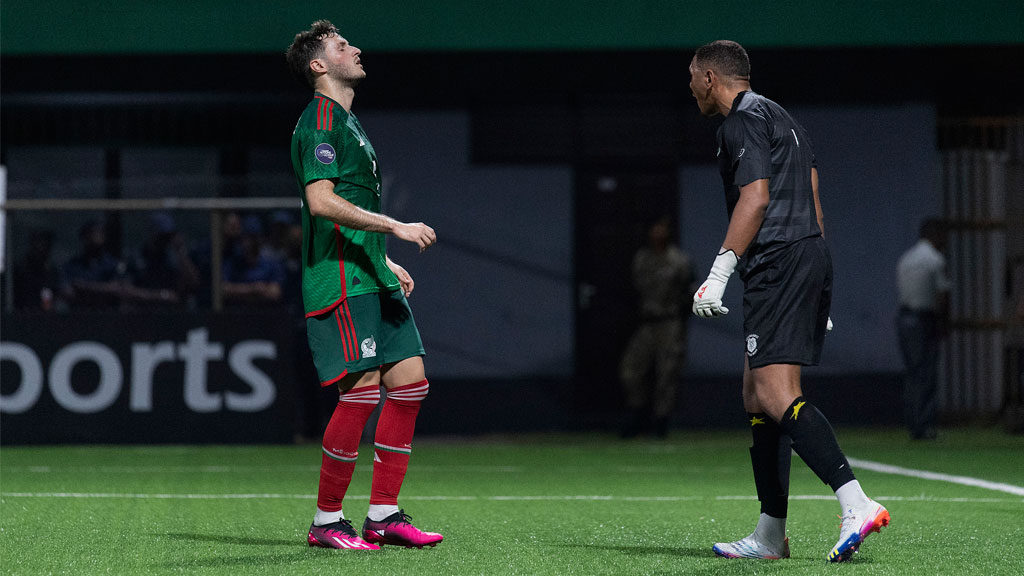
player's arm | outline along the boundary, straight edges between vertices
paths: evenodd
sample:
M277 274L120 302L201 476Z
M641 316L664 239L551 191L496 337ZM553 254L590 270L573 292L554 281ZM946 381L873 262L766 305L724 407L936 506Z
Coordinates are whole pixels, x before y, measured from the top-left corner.
M402 290L406 297L410 297L414 287L414 282L410 274L403 267L392 261L389 257L385 256L388 268L395 274L399 281Z
M732 251L737 258L742 257L760 229L769 203L769 179L759 179L739 188L739 200L734 208L725 239L722 245L722 251Z
M756 236L762 224L769 200L769 179L758 179L739 188L740 195L732 215L724 242L712 266L709 276L694 295L692 310L695 315L706 317L714 317L727 314L729 310L723 305L722 300L726 285L738 262L738 258L744 254Z
M769 178L771 174L771 140L767 123L761 118L751 115L729 116L721 128L720 152L731 156L731 168L734 183L745 182L739 188L739 197L732 211L726 237L714 262L708 277L694 295L692 311L696 316L713 317L727 314L729 309L722 305L722 298L729 278L737 266L739 257L745 253L756 236L764 218L769 200Z
M321 179L313 181L306 185L306 197L311 215L327 219L347 228L392 234L400 239L417 244L421 252L436 242L436 235L433 229L422 223L402 223L388 216L363 209L334 194L334 181L330 179Z
M818 173L816 167L811 167L811 181L817 221L823 237L825 236L825 231L823 221L823 212L820 201L819 192L819 182Z
M811 181L817 221L823 238L825 235L825 231L823 221L823 212L820 201L819 192L819 181L817 169L812 166L811 171ZM826 331L829 332L833 330L834 325L829 315L826 324Z

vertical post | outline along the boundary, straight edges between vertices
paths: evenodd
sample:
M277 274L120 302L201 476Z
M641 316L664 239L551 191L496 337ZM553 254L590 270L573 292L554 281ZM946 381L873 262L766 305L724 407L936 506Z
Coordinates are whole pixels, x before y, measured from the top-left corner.
M8 233L7 209L0 209L0 270L3 274L4 281L3 292L3 309L7 312L11 312L13 308L13 250L10 242L11 238ZM0 204L5 204L7 199L6 174L6 167L0 164Z
M222 262L223 244L221 211L213 208L210 212L211 256L210 260L211 264L210 279L211 277L211 304L213 312L221 312L223 309L222 280L221 276L222 270Z
M104 198L114 200L123 199L121 149L114 147L105 149L105 179ZM107 210L104 214L104 227L107 237L107 249L121 261L125 259L124 243L123 216L121 210Z

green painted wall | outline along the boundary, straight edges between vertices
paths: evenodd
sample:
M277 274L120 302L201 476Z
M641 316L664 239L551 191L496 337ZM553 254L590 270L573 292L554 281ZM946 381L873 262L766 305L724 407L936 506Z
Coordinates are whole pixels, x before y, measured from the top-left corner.
M556 0L393 0L350 2L250 0L245 2L178 0L51 0L3 0L0 4L0 50L5 55L159 53L240 53L284 51L294 34L321 16L332 20L352 43L367 51L602 50L613 49L688 49L717 38L731 38L751 47L908 46L1024 44L1024 0L995 0L785 1L729 0L696 2L661 0L608 1Z

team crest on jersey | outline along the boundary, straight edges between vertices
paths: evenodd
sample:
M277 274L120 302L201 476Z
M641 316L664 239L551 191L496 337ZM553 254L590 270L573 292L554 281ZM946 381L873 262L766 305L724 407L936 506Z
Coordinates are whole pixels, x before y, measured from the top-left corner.
M746 339L746 345L747 355L751 357L757 354L758 348L758 340L759 336L755 334L749 334Z
M331 164L335 161L336 155L335 149L329 143L320 143L315 149L315 158L321 163L327 165Z
M370 336L362 341L361 345L361 349L362 355L365 358L376 357L376 345L375 341L372 336Z

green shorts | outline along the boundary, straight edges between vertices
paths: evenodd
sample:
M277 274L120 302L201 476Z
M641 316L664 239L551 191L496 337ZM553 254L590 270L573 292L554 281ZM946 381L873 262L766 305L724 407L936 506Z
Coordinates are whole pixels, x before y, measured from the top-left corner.
M355 296L344 300L330 312L306 320L309 343L321 386L333 385L348 374L370 370L409 358L426 354L409 305L401 289Z

